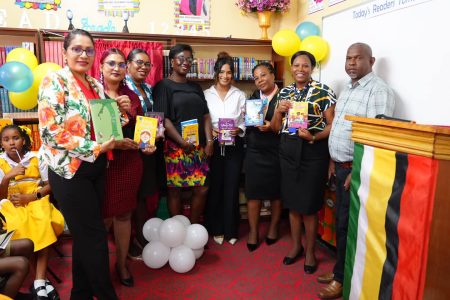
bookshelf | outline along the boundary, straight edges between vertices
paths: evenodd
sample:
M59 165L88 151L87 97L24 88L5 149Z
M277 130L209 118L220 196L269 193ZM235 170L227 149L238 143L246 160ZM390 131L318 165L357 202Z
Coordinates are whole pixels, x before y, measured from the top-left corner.
M164 55L167 55L170 47L178 43L184 43L193 46L195 60L204 59L215 59L220 51L226 51L233 57L244 57L253 58L256 60L266 60L271 61L274 65L276 73L276 82L280 87L284 86L284 57L278 55L272 50L271 41L266 40L233 38L205 37L153 34L100 32L90 32L95 39L99 39L115 41L136 41L159 42L163 45L164 51ZM43 29L39 31L39 43L41 47L40 60L44 62L49 51L53 51L47 42L61 42L67 30L47 30ZM235 85L246 92L249 95L255 88L253 80L245 79L235 80ZM191 78L188 80L197 81L204 90L214 83L214 79L198 78ZM62 64L62 60L54 62ZM57 47L61 47L60 43Z

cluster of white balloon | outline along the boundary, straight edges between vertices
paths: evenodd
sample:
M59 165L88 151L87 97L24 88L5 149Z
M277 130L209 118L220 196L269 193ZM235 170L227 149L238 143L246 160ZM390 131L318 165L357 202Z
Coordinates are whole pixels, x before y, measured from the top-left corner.
M163 267L168 261L171 268L176 272L181 273L185 273L189 271L194 267L196 259L200 258L203 254L204 248L208 240L208 233L204 226L197 224L191 224L188 218L183 215L178 215L163 221L161 218L151 218L143 225L143 234L145 238L149 243L144 247L142 255L145 264L152 269L157 269Z

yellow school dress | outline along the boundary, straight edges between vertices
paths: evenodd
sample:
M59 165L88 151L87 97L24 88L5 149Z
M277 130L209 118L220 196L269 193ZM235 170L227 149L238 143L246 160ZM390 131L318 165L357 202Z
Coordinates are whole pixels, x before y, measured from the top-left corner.
M0 212L6 219L4 226L7 231L16 230L12 239L30 238L34 243L34 251L38 251L52 244L57 240L57 236L62 233L64 226L64 220L62 214L51 204L48 195L37 200L29 202L26 206L15 207L7 198L0 201ZM24 175L15 176L15 179L10 181L8 189L8 199L11 194L17 193L24 194L32 194L37 192L40 188L39 184L43 181L47 181L47 167L39 163L39 161L35 153L29 152L22 158L21 163L26 169ZM0 155L0 180L17 164L8 157L5 152Z

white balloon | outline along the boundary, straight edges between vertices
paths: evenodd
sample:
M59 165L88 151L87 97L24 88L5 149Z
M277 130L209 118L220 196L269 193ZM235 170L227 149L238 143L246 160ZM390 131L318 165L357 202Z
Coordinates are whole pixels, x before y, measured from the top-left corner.
M192 249L194 253L196 259L198 259L203 255L204 251L204 247L203 247L199 249Z
M171 218L174 218L182 222L185 227L187 227L192 224L191 223L189 219L186 216L182 215L177 215Z
M193 251L188 247L184 245L181 245L177 247L172 249L170 255L169 260L169 264L174 271L180 273L185 273L189 271L194 267L195 263L195 255Z
M184 244L192 249L199 249L205 246L208 240L208 233L204 226L203 226L199 224L193 224L186 228L186 237L184 241Z
M143 250L142 255L145 264L149 267L153 269L157 269L162 267L168 262L170 254L170 248L165 245L159 241L152 241L146 245Z
M183 243L186 235L186 230L182 222L176 219L170 218L163 221L159 228L159 233L160 241L169 247L177 247Z
M147 220L144 225L142 231L143 229L143 235L144 237L148 242L160 240L159 233L159 228L163 221L162 219L158 218L152 218L148 220Z

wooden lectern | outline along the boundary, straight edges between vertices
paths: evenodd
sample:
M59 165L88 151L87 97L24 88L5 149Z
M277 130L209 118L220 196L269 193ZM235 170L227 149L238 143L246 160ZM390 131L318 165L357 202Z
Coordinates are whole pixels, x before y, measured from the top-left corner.
M450 280L447 276L450 272L450 127L423 125L398 121L346 116L353 124L352 138L355 143L355 148L350 195L350 213L344 284L344 299L450 299Z

